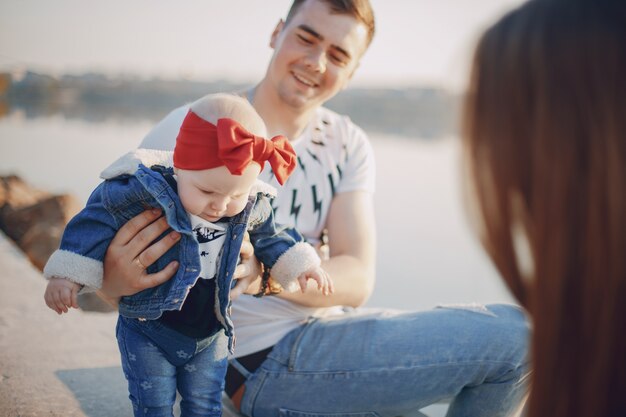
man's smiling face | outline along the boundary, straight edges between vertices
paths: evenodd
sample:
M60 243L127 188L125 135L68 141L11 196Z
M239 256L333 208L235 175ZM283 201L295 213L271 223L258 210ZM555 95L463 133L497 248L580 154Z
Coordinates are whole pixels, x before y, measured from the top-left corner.
M293 108L305 110L321 105L346 86L357 67L360 58L367 47L368 35L366 26L350 15L333 13L327 4L319 0L309 0L304 3L287 23L280 22L272 35L271 44L274 52L266 77L274 87L280 100Z

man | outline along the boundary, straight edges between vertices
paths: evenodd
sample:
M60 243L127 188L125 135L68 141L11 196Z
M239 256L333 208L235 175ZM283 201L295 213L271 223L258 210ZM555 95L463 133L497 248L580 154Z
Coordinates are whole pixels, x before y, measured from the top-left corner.
M290 138L299 156L299 166L285 186L280 189L274 207L278 221L293 225L313 243L318 243L323 230L327 229L331 255L323 265L335 282L335 293L327 298L312 288L304 294L281 294L274 297L255 298L241 293L258 291L259 265L248 250L238 274L240 282L231 294L238 297L232 305L237 338L236 359L231 362L225 390L244 415L258 416L295 415L334 415L341 414L393 416L406 414L443 399L452 399L449 416L505 416L515 409L525 392L527 324L521 311L511 306L476 306L469 308L443 308L421 313L399 313L353 310L366 301L374 287L375 257L375 230L373 204L374 164L372 151L364 133L347 118L320 107L348 84L374 34L374 17L368 1L295 0L284 23L281 19L271 36L270 46L275 50L263 80L245 95L266 122L270 135L282 134ZM130 221L111 244L105 263L105 295L113 299L165 281L176 268L175 264L151 276L144 269L176 242L175 232L148 247L167 227L156 213L147 213ZM171 149L186 108L175 110L149 134L141 146Z

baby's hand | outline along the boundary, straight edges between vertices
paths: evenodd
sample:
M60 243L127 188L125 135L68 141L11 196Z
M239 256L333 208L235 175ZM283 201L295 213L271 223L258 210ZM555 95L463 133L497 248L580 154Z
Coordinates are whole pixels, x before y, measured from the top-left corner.
M316 281L318 288L322 293L324 295L331 295L334 291L334 287L333 282L328 273L320 267L315 267L301 274L297 279L303 293L306 291L307 283L307 279L312 279Z
M62 278L50 278L44 296L45 301L48 307L57 312L58 314L67 313L69 307L78 308L77 298L77 294L80 288L79 284L70 281Z

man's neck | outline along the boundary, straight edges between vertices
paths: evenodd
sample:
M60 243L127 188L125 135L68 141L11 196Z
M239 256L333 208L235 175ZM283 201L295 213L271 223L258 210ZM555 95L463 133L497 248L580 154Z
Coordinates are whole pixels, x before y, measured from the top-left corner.
M304 130L309 123L315 113L316 108L308 109L304 111L291 107L282 102L275 92L272 87L261 81L253 91L252 104L264 121L268 130L269 136L279 135L283 135L292 140L298 137Z

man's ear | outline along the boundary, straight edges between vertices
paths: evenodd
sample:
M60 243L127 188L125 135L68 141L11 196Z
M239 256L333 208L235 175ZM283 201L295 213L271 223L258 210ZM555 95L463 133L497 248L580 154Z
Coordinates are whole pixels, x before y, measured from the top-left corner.
M274 50L276 43L276 41L281 32L284 27L285 22L281 19L280 19L271 35L270 43L270 47Z

